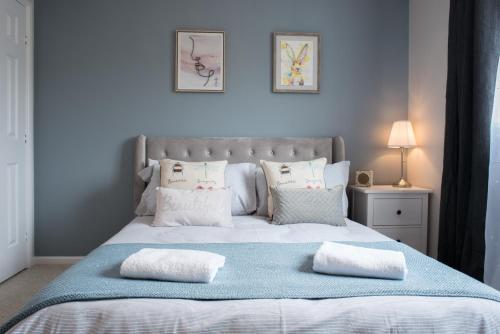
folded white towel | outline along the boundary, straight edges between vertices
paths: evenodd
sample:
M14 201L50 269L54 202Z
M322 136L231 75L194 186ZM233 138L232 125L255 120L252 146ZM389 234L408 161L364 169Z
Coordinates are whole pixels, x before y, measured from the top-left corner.
M153 279L170 281L207 283L212 282L218 271L218 269L224 266L225 257L221 255L209 252L203 251L176 249L157 249L145 248L133 254L123 261L120 270L121 276L132 278Z
M338 275L367 277L378 278L397 279L401 280L405 278L408 271L407 268L404 254L398 251L374 249L354 246L339 243L329 242L324 242L315 255L313 262L313 270L320 273Z

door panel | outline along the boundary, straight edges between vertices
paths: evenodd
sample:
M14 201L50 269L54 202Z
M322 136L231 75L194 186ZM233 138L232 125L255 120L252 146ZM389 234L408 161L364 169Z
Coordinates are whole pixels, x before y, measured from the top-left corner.
M18 163L7 163L7 184L6 191L7 203L6 213L7 217L6 221L8 233L7 234L8 238L7 247L12 247L16 246L19 242L19 222L18 209L19 205L18 196L19 185L18 178Z
M6 77L7 92L6 101L6 107L7 119L6 123L7 127L7 136L15 138L17 137L18 129L18 107L17 103L18 99L18 91L19 59L8 54L6 57L7 70Z
M26 202L26 149L25 135L27 127L26 64L27 54L25 42L26 26L26 14L25 7L15 0L0 0L0 146L0 282L27 267L27 250L26 233L27 229Z

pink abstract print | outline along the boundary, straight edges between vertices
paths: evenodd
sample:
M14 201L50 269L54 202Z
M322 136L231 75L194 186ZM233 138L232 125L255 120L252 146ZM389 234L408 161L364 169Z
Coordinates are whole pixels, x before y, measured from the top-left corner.
M179 90L218 91L223 91L224 79L224 38L223 33L195 32L189 32L178 32L177 39L177 88Z

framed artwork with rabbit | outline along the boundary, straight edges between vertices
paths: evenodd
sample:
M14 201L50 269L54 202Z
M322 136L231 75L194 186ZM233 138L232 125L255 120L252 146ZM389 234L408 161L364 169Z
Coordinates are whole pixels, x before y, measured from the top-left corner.
M273 92L302 93L319 93L320 89L319 81L320 47L320 37L319 33L293 33L275 32L273 38Z

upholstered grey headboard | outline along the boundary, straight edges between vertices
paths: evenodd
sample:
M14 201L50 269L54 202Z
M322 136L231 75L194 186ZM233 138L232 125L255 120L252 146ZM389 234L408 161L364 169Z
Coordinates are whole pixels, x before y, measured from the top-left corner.
M203 161L226 160L230 163L252 162L258 164L261 159L275 161L294 161L309 160L321 157L326 157L329 163L345 160L345 150L343 138L338 136L331 138L264 138L242 137L194 138L148 137L141 135L137 137L134 167L134 202L137 207L146 184L138 177L137 173L146 166L148 158L159 160L166 158L188 161Z

